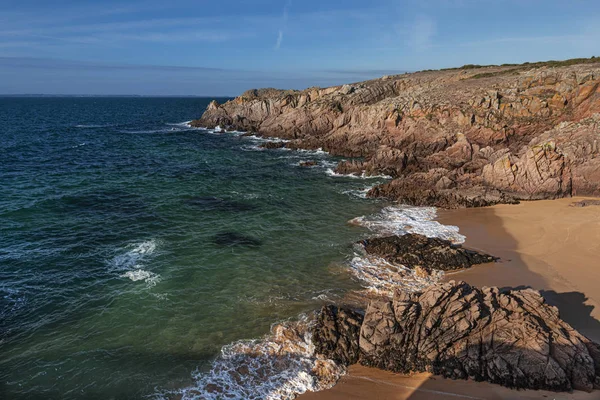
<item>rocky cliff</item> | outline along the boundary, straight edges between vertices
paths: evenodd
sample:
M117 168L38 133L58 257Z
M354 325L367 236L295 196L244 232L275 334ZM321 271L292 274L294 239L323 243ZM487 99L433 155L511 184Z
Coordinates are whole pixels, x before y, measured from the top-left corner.
M256 132L264 136L291 139L287 146L294 148L321 148L333 154L354 159L339 163L338 172L344 173L389 174L395 179L372 190L370 195L390 197L408 204L450 207L477 206L531 199L554 198L572 195L600 195L600 64L591 59L578 62L563 62L501 67L473 67L442 71L430 71L384 77L364 82L327 88L312 88L301 91L266 89L248 91L235 99L221 105L213 101L199 120L193 121L193 126L216 127Z
M426 371L453 379L471 379L490 382L510 387L560 391L600 389L600 346L584 337L559 318L558 309L546 304L539 292L530 289L501 291L497 288L476 289L463 282L451 282L430 287L421 293L396 292L393 300L372 300L363 316L360 312L332 306L322 307L313 331L313 342L318 353L346 365L356 363L402 373Z

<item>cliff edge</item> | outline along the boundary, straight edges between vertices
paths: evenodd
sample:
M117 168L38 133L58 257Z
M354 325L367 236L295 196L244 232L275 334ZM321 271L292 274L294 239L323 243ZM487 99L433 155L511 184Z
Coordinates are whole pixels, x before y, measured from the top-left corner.
M269 89L251 90L222 105L213 100L200 119L193 121L191 125L251 131L267 137L278 137L291 140L286 146L294 148L322 148L334 155L352 158L339 164L336 171L343 173L388 174L394 178L391 182L373 188L369 195L389 197L407 204L440 206L448 208L481 206L527 200L556 198L574 195L599 196L600 190L600 60L585 59L561 62L485 67L468 66L452 70L428 71L384 77L369 81L326 88L311 88L301 91Z

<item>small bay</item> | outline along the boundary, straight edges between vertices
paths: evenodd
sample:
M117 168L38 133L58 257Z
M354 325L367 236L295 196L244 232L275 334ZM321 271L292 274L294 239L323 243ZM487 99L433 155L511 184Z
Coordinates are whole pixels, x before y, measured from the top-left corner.
M136 398L151 395L158 390L190 386L193 370L208 370L223 346L239 340L257 338L268 333L271 325L317 309L324 302L339 299L348 291L361 286L349 275L347 262L352 256L352 242L368 235L366 228L346 224L349 219L379 211L381 202L362 198L367 187L384 180L334 177L326 173L336 160L321 152L290 151L285 149L261 150L257 139L233 133L218 134L188 127L184 122L200 116L210 99L198 98L0 98L0 392L12 398ZM300 167L302 161L316 161L316 167Z

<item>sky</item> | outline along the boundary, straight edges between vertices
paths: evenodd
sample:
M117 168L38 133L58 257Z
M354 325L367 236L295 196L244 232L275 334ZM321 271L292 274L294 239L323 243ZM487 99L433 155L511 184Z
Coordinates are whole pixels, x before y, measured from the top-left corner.
M304 0L258 0L246 1L218 0L102 1L80 0L0 0L0 94L109 94L234 96L250 88L269 87L300 89L313 86L326 86L359 81L402 72L460 66L466 64L494 64L600 56L600 0Z

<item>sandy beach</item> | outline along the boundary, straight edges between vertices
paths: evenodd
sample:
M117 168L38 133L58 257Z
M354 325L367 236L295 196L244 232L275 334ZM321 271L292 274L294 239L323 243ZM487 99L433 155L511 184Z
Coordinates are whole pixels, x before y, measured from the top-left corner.
M440 211L438 219L441 223L459 226L461 233L467 237L464 246L489 253L500 258L500 262L476 266L470 269L445 275L446 280L463 280L475 286L522 287L531 287L541 291L547 302L559 308L561 317L586 336L600 342L600 263L598 259L600 248L600 206L572 207L571 204L584 198L565 198L567 199L524 202L518 205L500 205L488 208L448 210ZM600 392L587 393L583 392L559 393L540 391L515 391L496 385L466 381L454 381L426 374L400 375L355 365L351 367L348 374L332 389L300 396L302 400L363 399L589 399L600 399Z

